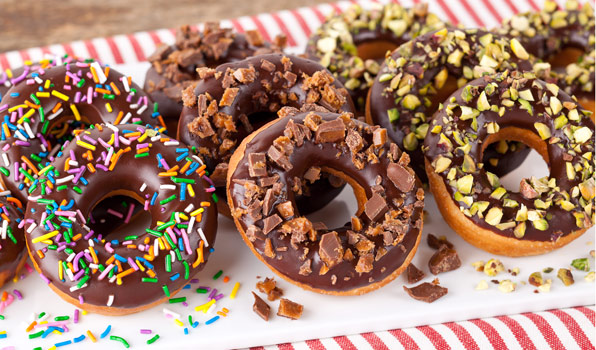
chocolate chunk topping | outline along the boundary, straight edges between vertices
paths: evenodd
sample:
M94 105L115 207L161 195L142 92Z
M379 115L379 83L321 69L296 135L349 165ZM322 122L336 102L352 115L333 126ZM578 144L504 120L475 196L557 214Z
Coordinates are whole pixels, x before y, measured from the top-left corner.
M303 312L303 306L299 304L284 298L281 298L279 308L277 314L279 316L286 317L295 320L300 318Z
M406 271L407 273L407 279L408 283L412 284L417 282L421 280L425 277L425 273L419 269L412 263L409 264Z
M446 246L451 249L455 248L454 247L452 243L447 240L444 236L438 237L430 233L427 236L427 243L431 248L436 249L441 249L442 246Z
M456 251L446 246L442 246L431 258L429 261L429 268L431 273L435 275L444 272L455 270L461 266L461 262Z
M267 234L273 230L276 227L283 221L277 214L273 214L263 220L263 231L266 235Z
M414 299L425 302L431 303L438 299L447 294L448 289L432 283L425 282L417 286L410 288L403 286L404 290Z
M256 294L253 292L254 299L253 310L256 314L260 316L263 320L268 321L270 314L270 306L261 298Z
M345 135L345 126L344 121L338 118L338 119L321 123L318 127L315 134L315 139L317 143L330 142L336 142L344 139Z
M403 192L407 192L411 191L413 187L415 182L415 178L414 174L409 172L406 168L398 164L394 163L390 163L387 169L387 175L389 178L399 190Z
M250 176L255 177L260 177L267 176L266 159L266 155L263 153L250 153L248 156L248 162L249 172Z
M388 207L386 201L382 196L376 193L365 203L364 210L367 216L371 221L375 221L387 211Z
M290 162L288 156L286 155L276 147L275 146L271 146L268 151L267 154L271 160L281 167L285 170L287 171L292 170L293 166Z
M337 233L338 232L332 231L325 234L321 236L319 247L319 253L321 260L325 262L329 268L331 268L342 261L343 254L344 254L342 245Z
M263 210L263 214L264 216L268 216L270 212L275 201L274 192L272 188L268 189L267 189L262 205Z

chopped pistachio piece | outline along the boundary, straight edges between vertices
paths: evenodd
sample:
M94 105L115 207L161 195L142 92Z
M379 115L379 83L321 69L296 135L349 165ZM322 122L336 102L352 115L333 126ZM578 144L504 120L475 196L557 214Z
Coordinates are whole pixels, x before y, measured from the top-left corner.
M403 144L404 148L408 151L413 151L417 149L418 145L418 141L415 134L411 132L405 136L403 140Z
M491 277L496 275L501 272L504 271L504 266L500 260L496 259L489 259L484 266L484 273Z
M583 126L576 130L573 134L573 136L576 142L581 144L591 139L593 133L591 129L585 126Z
M546 125L542 123L538 122L537 122L533 124L535 125L534 126L542 140L545 140L551 137L551 133L550 128Z
M399 118L399 110L398 112L397 108L392 108L387 111L388 116L389 120L391 123L396 122Z
M498 288L501 292L506 293L510 293L516 290L516 284L514 283L510 280L506 279L499 282L499 284Z
M466 175L457 180L457 186L458 191L464 194L470 194L473 184L474 180L473 179L473 175Z
M593 282L595 279L595 273L596 272L592 271L588 273L584 278L585 281L589 282Z
M491 106L484 91L482 91L477 101L477 107L479 111L483 111L490 110Z
M552 283L552 279L547 279L542 285L538 286L538 288L539 292L543 293L547 293L550 292L551 287Z
M475 288L475 290L484 290L488 289L489 285L488 284L485 280L480 280L482 281L479 281Z
M485 221L490 225L495 226L499 224L503 215L503 211L502 209L497 207L492 207L494 208L489 209L485 217Z
M540 220L536 220L532 221L532 225L538 230L542 231L546 231L547 230L549 226L547 221L544 219L538 219Z
M560 100L555 96L551 96L550 99L550 107L552 111L552 116L556 115L562 110L563 106Z
M515 237L519 239L523 238L525 234L526 228L526 224L525 222L521 222L515 227L514 232Z
M575 259L571 262L571 266L572 266L578 270L582 271L586 271L586 272L590 270L590 267L589 262L587 258L577 258L579 259Z
M402 103L403 107L412 110L416 109L421 103L419 99L416 95L410 94L408 94L403 98Z
M511 48L514 54L519 58L525 60L529 59L530 56L523 46L517 39L513 38L510 43L511 44Z
M537 286L537 287L543 284L543 280L542 275L540 272L534 272L529 276L528 281L530 285Z
M493 188L496 188L500 186L500 182L499 177L495 174L488 171L486 171L486 173L488 180L490 184Z
M574 279L570 269L560 268L558 271L557 276L564 284L565 286L569 286L573 284L574 283Z
M451 159L441 156L440 156L436 159L434 168L436 173L440 173L448 169L451 164Z

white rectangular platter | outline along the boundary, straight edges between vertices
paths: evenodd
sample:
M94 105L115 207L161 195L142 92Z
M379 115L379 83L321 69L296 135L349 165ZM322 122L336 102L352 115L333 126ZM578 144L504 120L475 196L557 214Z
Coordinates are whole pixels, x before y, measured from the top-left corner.
M524 258L500 258L507 268L520 268L520 275L514 276L505 272L491 278L472 268L472 262L489 259L493 256L466 243L449 228L442 218L431 195L427 193L426 203L427 217L424 226L423 239L413 262L428 275L423 281L431 281L436 277L429 274L427 263L434 251L426 245L426 234L445 235L453 242L462 261L462 267L454 271L438 275L441 285L449 289L449 294L429 305L412 299L403 290L406 280L403 275L379 290L362 296L342 297L321 295L305 291L277 278L278 284L284 291L286 297L304 305L305 309L302 319L294 321L275 316L266 323L252 311L253 295L257 279L275 275L252 254L229 219L220 216L218 233L214 251L205 269L197 277L201 282L179 293L176 297L186 296L189 305L166 304L138 314L119 317L112 317L89 314L80 317L79 323L68 325L69 333L49 335L44 339L29 340L25 329L35 315L43 311L54 317L61 315L73 315L75 307L63 301L49 289L37 275L33 274L16 284L10 283L3 290L11 291L16 288L24 295L23 300L14 301L3 313L5 320L0 320L0 331L6 331L8 336L0 341L0 347L13 346L18 349L29 349L40 346L46 349L57 343L73 339L90 330L98 339L97 343L86 340L64 348L87 349L123 348L121 344L107 338L99 339L99 335L111 324L110 334L124 337L134 349L215 349L247 347L439 323L581 305L593 305L595 300L594 284L584 281L585 272L573 271L576 283L566 288L556 276L557 268L568 267L573 259L588 257L593 271L594 259L589 256L589 251L594 248L594 232L593 228L569 245L557 251L540 256ZM343 225L355 211L356 203L349 187L336 199L310 218L316 221L324 221L330 227ZM534 151L523 165L513 173L501 179L506 187L514 190L522 177L547 175L548 168ZM533 271L539 271L547 267L553 267L554 271L544 277L553 279L551 292L535 294L533 285L522 284ZM207 302L207 294L199 294L194 291L199 286L210 286L225 294L210 314L194 311L194 307ZM497 285L489 282L489 290L477 291L474 286L482 279L488 281L492 279L510 279L517 284L517 290L507 294L498 290ZM146 63L115 67L142 85ZM228 315L209 325L204 324L224 307L230 310ZM178 314L185 327L180 326L162 312L164 307ZM241 285L237 296L234 300L228 297L236 281ZM196 328L188 327L188 315L200 323ZM161 338L151 346L145 342L157 333ZM212 276L221 269L224 275L215 281ZM272 314L277 311L278 302L271 302ZM140 329L151 329L152 335L140 334ZM223 276L229 276L230 282L223 283ZM185 336L184 327L189 329L189 334Z

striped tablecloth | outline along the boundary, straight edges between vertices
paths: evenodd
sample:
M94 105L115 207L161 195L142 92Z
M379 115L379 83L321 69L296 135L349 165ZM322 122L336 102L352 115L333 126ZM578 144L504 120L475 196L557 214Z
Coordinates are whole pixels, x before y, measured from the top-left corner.
M475 349L595 349L595 306L588 306L539 312L447 323L404 329L320 339L256 348L261 349L311 349L315 350L334 349L458 349L462 348ZM0 69L20 67L24 61L41 59L47 54L69 54L81 57L94 57L108 64L136 63L145 61L159 43L172 43L175 39L175 28L127 34L8 52L0 54ZM231 26L240 32L250 29L258 29L267 40L280 33L287 34L289 47L302 48L311 33L321 24L327 14L346 9L352 2L345 1L306 8L302 8L223 21L222 25ZM468 27L493 27L498 25L502 20L518 12L540 9L541 0L430 0L430 10L443 18ZM401 5L410 6L420 0L402 1ZM563 6L564 0L559 1Z

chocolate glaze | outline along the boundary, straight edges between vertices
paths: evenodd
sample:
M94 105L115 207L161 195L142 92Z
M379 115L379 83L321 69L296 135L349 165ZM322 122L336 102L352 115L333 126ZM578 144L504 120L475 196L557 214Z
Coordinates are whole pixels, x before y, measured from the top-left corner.
M113 83L117 87L119 94L113 100L104 98L103 93L93 92L92 104L79 101L88 94L88 89L94 89L95 85L89 63L71 62L58 66L51 66L28 74L27 78L32 80L33 74L38 75L41 83L19 84L13 87L2 100L0 106L7 104L8 108L3 110L2 115L7 115L9 122L4 121L11 130L11 134L8 138L3 132L0 141L0 149L6 152L10 164L1 164L10 171L10 176L0 175L0 181L14 196L25 201L29 184L24 181L25 177L21 173L16 180L14 163L18 162L20 166L29 169L23 162L22 157L30 158L33 153L42 159L40 163L31 158L31 162L37 167L37 171L47 165L57 149L47 138L47 133L53 126L65 121L76 119L70 106L74 104L82 120L90 124L107 122L114 123L121 112L123 121L130 112L128 122L144 125L160 125L161 116L153 113L153 103L135 83L130 84L130 94L120 80L127 77L110 68L107 80L101 85L103 89ZM19 124L20 116L27 113L31 108L27 107L15 109L14 117L11 109L23 105L26 101L38 105L30 96L41 93L50 93L49 97L37 97L40 106L44 111L45 120L49 122L45 129L38 110ZM51 120L52 110L61 103L62 112ZM67 73L84 80L84 84L78 87ZM15 136L15 126L23 130L19 137ZM52 82L50 87L44 88L46 81ZM25 124L31 129L31 135L26 131ZM107 110L106 102L110 105L111 111ZM10 97L14 93L19 95L16 97ZM60 95L54 95L54 93L59 91ZM22 140L29 144L23 145ZM23 189L18 188L24 183Z
M450 25L443 22L434 14L427 11L427 4L421 4L413 8L404 8L397 4L393 3L385 5L381 8L365 9L355 4L344 13L329 17L312 35L307 44L305 51L306 56L310 59L324 63L328 61L325 65L334 75L341 82L345 85L348 80L353 79L358 85L346 87L359 112L363 115L368 91L377 73L378 64L382 62L384 55L370 58L378 63L377 64L368 63L377 68L367 69L363 61L358 65L355 61L357 57L357 48L364 44L389 43L393 44L395 48L416 37ZM318 40L331 37L336 40L335 48L330 52L323 51L317 47ZM404 24L407 28L400 28L395 31L390 29L390 21Z
M192 31L187 25L178 29L176 44L170 45L163 55L155 57L155 54L150 57L151 65L146 74L144 88L149 94L153 100L159 103L160 110L166 122L176 126L183 108L181 93L183 89L199 80L196 69L202 67L214 68L221 64L239 61L258 53L280 52L281 48L264 41L255 45L249 42L245 34L237 33L231 28L220 28L218 23L208 23L203 31L197 32ZM191 50L197 52L194 59L190 61L175 59L186 50ZM166 89L178 88L178 98L166 92ZM214 52L214 47L225 42L225 46L221 47L222 52ZM175 65L174 72L168 65ZM156 53L164 48L159 47ZM176 131L175 127L172 132Z
M464 67L472 69L480 66L481 59L487 51L479 39L490 33L479 29L444 29L437 32L422 35L396 49L385 61L371 88L368 107L373 123L388 129L388 134L400 147L408 152L412 158L412 166L422 181L427 182L421 148L424 134L416 135L418 146L414 148L404 147L404 138L411 133L416 133L417 128L430 121L434 112L424 102L425 98L433 99L433 94L424 95L420 91L433 84L438 74L445 68L449 76L466 81L464 74ZM532 70L532 62L520 59L512 53L508 40L493 33L492 44L503 45L505 50L500 57L490 57L499 62L498 71L515 69ZM380 77L388 75L393 76L401 74L410 74L414 80L410 83L411 90L406 93L418 97L420 104L412 109L407 108L402 105L400 97L396 94L397 89L389 90L392 79L381 81ZM490 150L491 157L502 158L516 157L515 160L501 164L494 168L487 164L486 166L499 175L503 175L514 169L508 166L516 166L522 162L530 151L522 147L521 151L500 155L497 151ZM458 64L450 63L447 57L456 50L465 51ZM399 116L397 120L392 123L389 119L387 111L396 108ZM387 63L406 59L403 67L390 68ZM464 37L455 43L453 37L463 32ZM462 47L464 43L469 46L468 52ZM429 52L437 53L436 57L430 57Z
M576 208L568 212L557 205L557 199L561 199L561 192L572 193L573 188L584 181L593 181L594 168L592 162L581 157L587 152L594 152L594 143L593 136L580 146L581 152L574 155L570 148L575 142L567 136L565 131L569 126L586 127L594 133L594 124L589 116L590 113L578 107L581 119L577 121L570 120L564 127L555 130L554 123L556 118L569 112L566 107L551 117L547 111L552 93L543 81L534 78L526 79L514 72L515 80L505 75L474 80L451 95L454 102L446 104L444 108L438 111L431 125L431 129L437 125L442 126L442 132L452 141L454 148L458 146L452 134L457 129L463 135L477 135L477 139L468 139L467 144L471 146L469 155L475 164L477 170L471 172L474 180L471 195L474 203L487 200L489 207L484 211L484 215L493 207L502 208L503 215L500 222L504 223L512 221L517 224L515 220L517 212L523 203L529 210L536 210L535 199L547 200L552 197L553 204L544 213L549 228L545 230L538 230L530 221L526 221L525 233L521 239L531 241L554 241L579 229L592 225L594 214L594 208L588 209L586 221L580 220L582 227L577 225L574 213L583 213L581 195L568 199ZM560 140L547 145L548 157L547 161L550 171L548 178L555 179L560 192L552 190L539 194L536 198L526 198L522 193L507 191L503 197L519 202L519 207L505 207L502 200L490 196L494 189L490 184L486 170L481 169L483 140L489 135L485 125L491 122L498 123L500 130L510 127L522 129L537 135L536 123L544 123L553 136L544 142ZM478 131L474 131L471 126L471 119L463 120L459 119L460 109L452 106L468 106L476 108L479 95L490 82L497 84L495 93L487 97L491 105L501 106L501 94L512 87L518 91L529 89L537 102L530 102L534 113L530 114L516 102L514 106L506 108L503 116L491 111L481 111L476 118ZM440 156L449 157L448 151L440 141L441 133L428 132L424 145L426 160L432 163ZM458 151L452 153L452 162L449 168L438 174L444 179L446 188L452 197L458 190L454 183L450 184L447 178L449 170L456 166L458 179L464 175L461 170L465 155ZM516 238L514 231L515 227L500 229L488 223L477 215L467 216L476 225L505 237ZM574 180L569 180L567 176L565 160L574 163L589 164L585 174L579 170ZM562 104L576 105L575 100L560 90L556 96ZM471 89L473 96L467 103L462 96L463 89ZM446 124L447 112L451 107L454 120ZM468 208L464 202L457 202L456 205ZM543 92L546 104L540 103ZM593 198L587 201L593 204Z
M13 277L18 266L26 253L25 246L25 241L23 231L23 226L19 227L19 225L23 219L23 209L21 203L13 197L9 202L9 197L2 195L0 198L0 214L3 214L0 218L0 274L8 273L4 281L10 280ZM6 233L3 232L5 224L6 226Z
M197 106L185 106L181 114L178 132L178 138L187 145L198 148L200 156L204 159L208 169L212 171L218 164L227 162L239 143L250 133L273 118L274 114L283 107L301 108L310 101L307 92L303 87L305 79L321 72L329 74L321 65L313 61L293 56L284 56L280 54L267 54L253 57L237 62L220 65L215 70L215 76L211 76L199 81L194 91L195 97L207 93L217 101L221 101L226 90L221 83L225 72L254 67L256 76L253 82L234 85L240 89L232 104L228 106L219 107L218 113L231 116L236 132L218 131L216 138L210 137L202 138L190 130L189 124L198 117ZM301 206L305 212L311 212L324 206L340 192L341 188L332 187L325 177L310 190L328 191L326 198L320 198L315 202L306 197L300 198ZM345 98L345 102L335 111L355 112L353 104L342 84L336 80L329 85ZM287 71L283 65L288 59L291 64L289 72L296 74L297 78L296 82L291 85L280 75ZM249 131L239 118L243 114L247 116L252 124L251 116L259 115L258 125L252 125ZM234 146L222 153L218 150L223 135L234 142ZM274 67L272 71L267 71L262 65L264 61L272 63ZM265 94L267 99L265 105L255 98L261 94ZM266 91L263 86L264 82L272 87ZM286 97L295 93L295 100ZM209 116L209 122L213 125L213 118ZM221 77L217 78L220 73Z
M373 223L363 211L356 214L363 224L363 229L358 232L363 234L374 243L373 257L377 255L381 247L388 252L373 263L373 271L358 273L355 269L359 259L357 250L348 243L347 231L351 229L349 223L342 227L326 230L317 230L318 241L307 240L299 244L299 250L294 249L290 242L292 237L281 232L278 227L265 236L271 240L274 250L286 246L286 251L275 250L276 258L265 256L266 242L263 238L252 241L252 246L273 269L296 282L324 292L348 291L363 287L382 281L403 265L410 252L416 249L416 245L421 232L423 201L417 198L422 190L416 185L407 193L401 192L387 176L387 167L392 161L388 157L390 146L387 142L377 152L384 152L376 164L366 162L363 169L358 170L352 161L352 153L344 141L316 143L314 139L304 141L303 146L296 146L289 159L293 167L289 172L268 161L268 176L279 175L282 186L280 194L276 196L272 207L286 201L291 201L295 211L293 218L299 218L301 214L297 209L290 183L295 176L301 178L311 166L326 167L342 173L362 187L369 200L373 195L373 188L379 189L379 185L384 189L389 210L400 210L407 206L412 210L409 216L402 213L400 218L403 222L404 235L402 240L396 239L395 244L384 245L382 234L374 236L365 234L366 230L383 222L383 215ZM246 208L244 186L237 181L257 180L249 175L247 156L251 153L266 153L276 138L283 135L288 121L292 120L297 124L303 124L307 114L303 114L282 118L265 128L259 130L257 135L247 144L243 156L228 181L228 193L231 197L232 212ZM318 274L325 264L319 254L320 237L330 231L337 231L344 250L351 248L354 257L351 261L343 260L330 268L326 274ZM364 150L373 142L371 132L374 128L356 120L349 120L348 125L360 132L365 141ZM245 233L251 224L263 229L263 220L254 221L249 215L237 215L236 222ZM312 273L305 276L299 273L301 265L310 258ZM339 117L336 113L316 113L326 121L332 121ZM403 199L403 205L397 207L393 201ZM303 248L308 248L308 253L303 257ZM379 175L382 179L377 183Z
M588 76L588 81L582 81L575 70L576 68L565 67L559 71L553 73L553 77L557 79L557 83L569 94L594 100L594 85L595 81L594 68L595 20L594 11L589 3L584 4L581 10L576 9L578 5L578 1L570 1L566 4L569 8L559 9L555 2L548 2L542 10L537 12L527 12L519 14L504 21L500 27L493 29L497 33L518 39L530 54L544 60L551 60L567 48L574 48L580 50L584 53L576 66L583 68Z
M158 193L155 204L147 206L152 218L150 229L158 230L158 221L169 222L174 212L189 213L185 209L192 203L195 209L204 208L201 221L197 220L192 231L188 235L191 255L184 248L181 252L182 258L192 266L197 258L197 249L201 240L196 230L202 228L208 243L203 252L206 261L214 244L217 225L215 205L204 189L209 185L193 171L190 175L180 174L175 176L197 181L194 186L195 198L187 194L185 200L181 200L178 189L160 189L161 185L175 184L169 176L157 176L176 164L182 167L187 161L175 162L179 154L176 149L184 146L178 144L164 145L165 136L136 125L121 125L117 127L120 137L126 133L139 131L142 136L146 131L149 136L144 140L132 139L129 146L133 149L122 154L112 171L103 171L98 165L95 172L84 172L88 185L77 184L82 190L81 194L75 191L71 182L67 182L68 188L45 195L40 197L57 203L74 201L74 207L60 210L80 211L86 219L94 205L104 197L114 193L123 193L144 201L152 198L153 193ZM33 243L33 239L49 232L43 225L38 225L31 233L25 234L33 262L58 290L76 299L82 295L86 304L105 306L110 295L114 295L112 308L131 309L152 303L165 297L162 286L167 285L170 292L174 293L188 282L183 264L178 261L172 263L172 272L166 272L165 261L169 250L160 250L159 255L150 261L159 283L142 282L141 278L150 276L140 270L122 278L122 286L109 282L109 278L98 280L99 272L92 274L87 287L70 292L70 287L78 285L65 276L65 281L60 281L57 261L66 259L69 255L65 251L47 250L48 245L42 242ZM72 222L73 234L82 233L91 237L99 262L107 266L106 260L113 255L105 248L105 244L114 240L125 241L124 237L102 236L101 232L88 233L89 229L80 222L77 215ZM75 152L76 159L84 166L83 154L88 150L72 142L64 147L63 154L52 163L60 173L59 178L67 175L62 171L71 151ZM46 211L46 205L35 200L29 201L25 218L39 224ZM115 253L125 258L147 257L148 252L112 243ZM100 138L107 142L114 132L110 127L96 125L96 129L85 131L86 135L95 140ZM152 252L155 237L143 230L139 232L130 232L126 234L139 236L130 243L138 246L148 241ZM77 253L89 248L88 237L66 245ZM102 163L106 150L99 142L93 154L93 164ZM152 143L147 157L135 158L137 146L147 142ZM203 267L203 262L195 268L190 267L190 278ZM161 154L169 167L165 168L159 163L157 154ZM163 204L159 203L175 193L178 198ZM41 193L37 188L31 195L36 199ZM171 281L170 276L180 273L179 279ZM65 245L64 238L58 243L54 236L54 244ZM128 146L120 143L115 152ZM122 262L123 270L130 268L128 263ZM40 258L38 250L44 251L45 258ZM58 225L61 221L54 217L53 222ZM59 227L61 235L65 228ZM208 207L199 203L208 202ZM79 139L86 140L81 133Z

